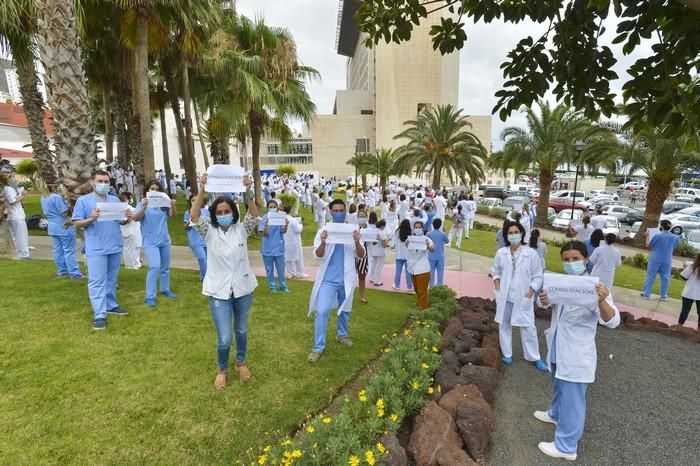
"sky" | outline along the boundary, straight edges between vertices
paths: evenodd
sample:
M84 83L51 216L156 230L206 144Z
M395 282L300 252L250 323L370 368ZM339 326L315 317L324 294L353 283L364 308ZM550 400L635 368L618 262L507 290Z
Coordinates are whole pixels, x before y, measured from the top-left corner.
M251 17L263 16L268 25L287 27L294 37L301 61L305 64L316 68L321 73L321 80L308 84L308 90L317 107L317 113L332 113L336 90L345 88L345 58L336 53L335 44L338 4L339 0L237 0L238 13ZM490 24L467 24L468 41L460 56L459 105L467 115L489 115L497 101L495 94L501 87L503 80L500 65L519 40L529 35L537 38L544 32L545 26L529 22L513 25L494 22ZM627 75L625 71L630 64L648 52L650 44L645 44L632 55L623 57L619 46L611 46L618 62L614 69L622 79L611 83L612 90L618 94ZM492 143L495 150L501 147L500 134L506 126L525 126L525 119L521 113L515 113L503 123L497 115L492 118ZM617 18L610 18L605 22L608 29L607 40L611 42ZM554 99L550 94L547 99L554 103Z

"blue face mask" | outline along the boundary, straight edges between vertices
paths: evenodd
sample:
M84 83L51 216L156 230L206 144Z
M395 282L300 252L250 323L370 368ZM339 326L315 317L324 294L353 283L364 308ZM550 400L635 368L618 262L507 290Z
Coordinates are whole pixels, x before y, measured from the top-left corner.
M423 228L417 227L419 228L415 228L414 234L416 235L414 236L423 236L424 232L423 233Z
M564 262L563 265L564 271L566 274L579 276L585 272L586 268L584 261L576 261L574 262Z
M365 218L359 218L358 220L358 224L361 225L366 225L367 223L367 219Z
M96 184L95 187L95 192L100 195L103 196L107 194L109 192L110 186L109 184Z
M341 223L345 222L346 217L346 213L344 212L333 212L332 214L332 218L334 223Z
M510 234L512 235L507 235L508 242L512 245L516 246L521 244L522 239L522 235L520 234Z
M217 222L221 227L226 228L227 228L233 224L233 214L226 214L224 215L217 215L216 218Z

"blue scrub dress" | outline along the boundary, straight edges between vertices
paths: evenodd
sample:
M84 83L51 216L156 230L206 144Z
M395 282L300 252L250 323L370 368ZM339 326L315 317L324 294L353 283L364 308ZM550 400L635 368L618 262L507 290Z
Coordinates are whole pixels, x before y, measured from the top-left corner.
M285 276L285 263L284 256L285 248L282 230L283 226L272 225L274 226L268 226L268 235L262 237L261 255L262 255L267 277L271 290L275 291L277 290L274 272L276 269L279 283L281 290L286 291L287 287ZM258 231L262 233L264 229L267 218L267 214L260 219Z
M155 300L158 283L162 293L170 293L171 239L169 235L168 226L169 208L146 208L144 215L140 221L144 253L148 264L148 270L146 280L146 300ZM139 211L142 207L140 202L135 209Z
M59 195L55 193L50 193L49 196L42 196L41 201L42 210L48 222L48 234L52 238L54 259L57 269L58 276L66 276L70 275L73 278L83 278L80 268L77 262L76 255L77 250L76 241L76 230L74 226L64 227L65 221L65 215L68 210L68 207L64 199Z
M207 269L207 250L206 243L197 230L190 226L186 227L189 246L198 261L200 276L200 280L203 280ZM210 217L210 213L208 209L202 208L199 216L208 218ZM188 209L184 214L183 221L185 224L189 224L190 220L190 214Z

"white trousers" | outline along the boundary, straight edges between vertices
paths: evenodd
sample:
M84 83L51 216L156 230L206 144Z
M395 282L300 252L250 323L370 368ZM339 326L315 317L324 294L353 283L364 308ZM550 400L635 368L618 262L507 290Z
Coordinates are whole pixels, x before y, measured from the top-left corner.
M125 267L132 269L136 269L141 268L140 252L140 248L138 245L138 238L135 236L129 236L127 237L123 237L123 251L122 256Z
M449 232L448 235L448 245L450 246L452 245L452 241L456 236L456 247L459 249L461 246L462 236L462 232L465 228L458 228L452 227Z
M469 239L470 231L473 227L474 218L472 217L466 217L465 220L464 235L465 239Z
M300 277L305 275L304 266L303 255L302 258L296 261L285 261L285 272L288 277Z
M8 220L8 223L11 237L17 253L20 258L30 258L29 246L28 242L29 236L26 222L23 218L22 220Z
M367 278L374 283L382 283L382 271L385 261L385 256L370 256L368 273Z
M499 326L499 340L502 355L506 357L512 357L512 327L511 322L513 302L506 302L502 323ZM537 330L534 325L530 327L519 327L521 339L525 360L530 361L536 361L540 359Z

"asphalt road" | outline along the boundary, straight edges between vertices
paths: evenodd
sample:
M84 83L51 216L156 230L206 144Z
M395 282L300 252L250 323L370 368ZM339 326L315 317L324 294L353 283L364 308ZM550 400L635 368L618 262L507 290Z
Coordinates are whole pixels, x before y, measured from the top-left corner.
M598 365L596 381L588 389L588 414L584 436L579 444L577 465L700 465L698 441L700 421L700 404L697 397L700 379L697 363L700 355L700 345L664 335L623 330L614 330L598 327ZM496 406L497 428L489 464L493 466L571 464L563 460L554 460L541 453L536 445L542 441L553 441L554 426L537 421L531 414L536 410L547 410L551 397L551 383L548 375L540 375L533 366L523 360L517 329L514 333L514 364L503 371L498 388ZM546 355L543 330L550 323L537 319L542 357Z

